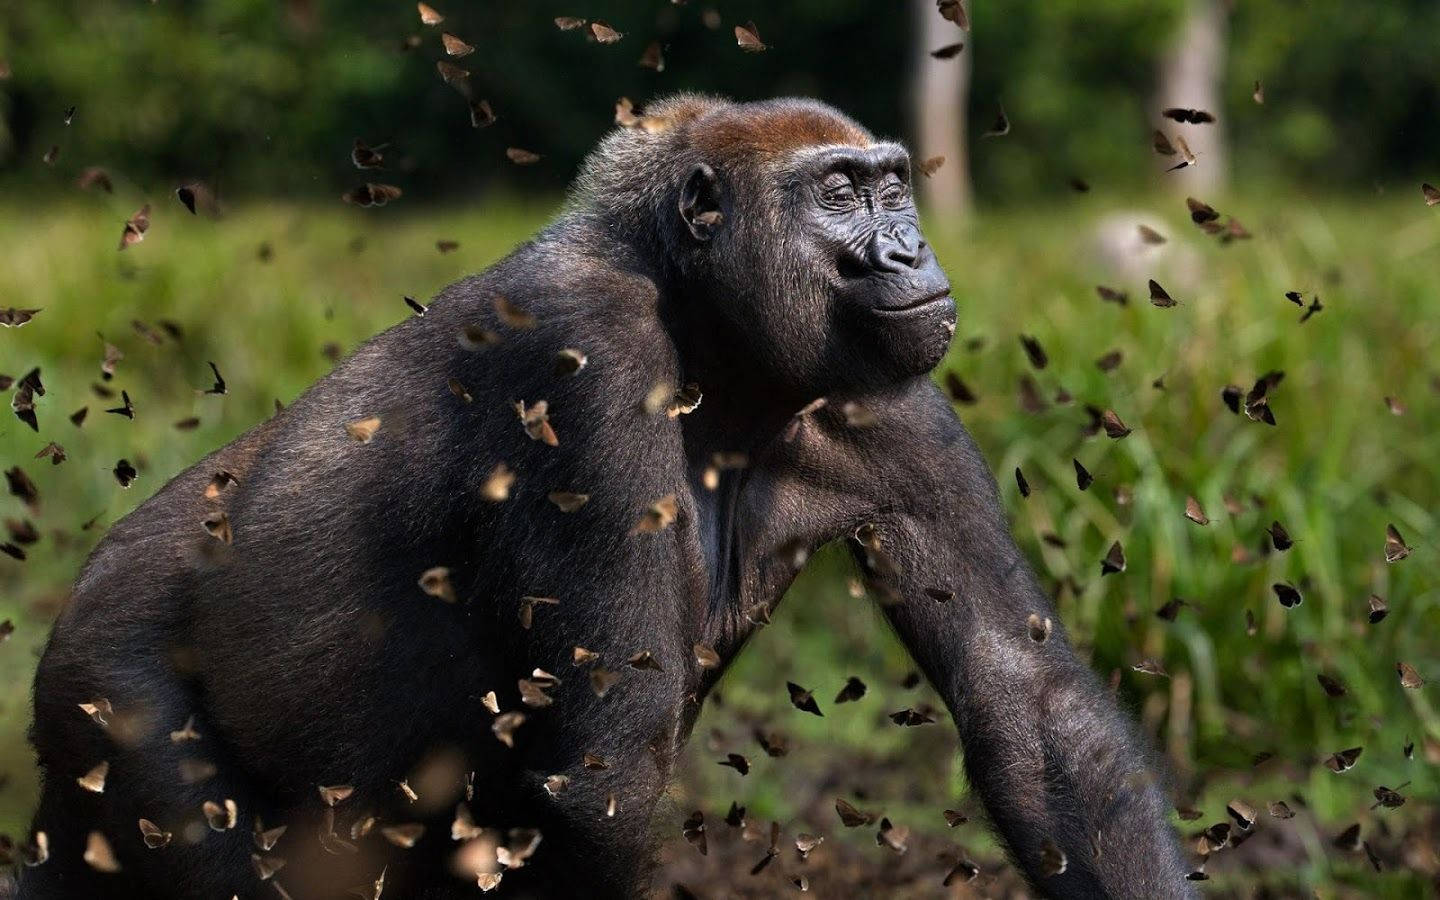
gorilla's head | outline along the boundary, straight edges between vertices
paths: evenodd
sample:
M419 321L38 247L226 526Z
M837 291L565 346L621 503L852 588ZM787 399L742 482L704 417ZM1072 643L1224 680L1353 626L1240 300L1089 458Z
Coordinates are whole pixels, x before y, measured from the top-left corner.
M892 383L924 373L941 361L954 329L955 309L946 277L919 228L912 195L910 157L899 144L877 140L851 120L820 102L786 99L747 105L685 95L653 106L638 126L610 136L588 163L580 181L580 200L625 224L663 258L663 301L690 331L777 389L814 397L839 390Z

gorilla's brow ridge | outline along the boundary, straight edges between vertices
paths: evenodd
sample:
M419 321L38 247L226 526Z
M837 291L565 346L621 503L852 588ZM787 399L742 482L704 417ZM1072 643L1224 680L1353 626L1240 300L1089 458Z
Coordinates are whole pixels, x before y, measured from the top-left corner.
M894 156L909 159L908 151L901 145L892 141L881 141L866 145L859 145L847 143L833 143L815 144L799 147L790 156L791 161L802 161L838 150L850 150L857 149L866 151L870 155L883 159L889 156Z

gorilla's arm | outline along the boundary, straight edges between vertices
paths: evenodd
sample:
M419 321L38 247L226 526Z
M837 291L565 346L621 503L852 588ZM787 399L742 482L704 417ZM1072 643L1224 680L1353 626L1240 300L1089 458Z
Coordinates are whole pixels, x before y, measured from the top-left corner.
M1150 764L1145 740L1070 646L1054 610L1011 537L993 479L978 450L939 392L928 381L886 401L881 426L852 437L876 490L874 528L851 542L862 566L881 593L890 622L953 714L963 741L967 774L1020 867L1047 894L1068 897L1178 898L1190 894L1176 842L1165 820L1166 799ZM1033 640L1027 622L1032 615L1054 624L1047 640ZM1058 861L1049 844L1065 854L1064 872L1057 875Z

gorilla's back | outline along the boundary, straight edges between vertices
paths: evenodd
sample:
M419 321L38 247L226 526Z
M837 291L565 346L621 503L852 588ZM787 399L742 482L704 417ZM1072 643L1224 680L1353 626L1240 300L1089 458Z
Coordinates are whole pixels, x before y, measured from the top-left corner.
M362 782L378 765L371 748L380 745L415 754L437 739L465 740L480 731L474 700L513 679L517 664L570 650L557 642L562 626L518 634L519 598L567 591L614 590L615 578L673 605L676 572L693 571L674 535L649 542L640 560L629 532L650 503L684 486L684 459L675 422L642 411L646 395L659 384L677 385L674 351L655 317L655 286L643 274L572 251L574 222L561 222L487 271L449 286L427 309L370 340L286 408L179 475L113 527L89 557L57 622L37 675L35 744L48 770L84 772L100 750L74 705L104 696L118 709L139 710L155 732L176 729L194 713L249 778L279 787L279 799L292 799L327 781ZM559 447L529 437L514 405L545 400ZM449 605L419 588L421 573L443 565L461 602ZM568 515L546 498L553 491L589 493L590 502ZM378 416L380 430L366 443L347 433L346 423ZM561 349L580 350L589 363L574 375L556 368ZM581 612L563 606L538 612L557 626ZM507 471L514 479L503 502L491 493ZM388 712L382 721L366 714L347 695ZM157 699L154 684L173 675L178 686ZM578 622L570 634L594 632L608 623ZM214 526L223 514L230 541L217 539ZM617 415L615 397L634 398ZM487 735L486 753L504 749Z

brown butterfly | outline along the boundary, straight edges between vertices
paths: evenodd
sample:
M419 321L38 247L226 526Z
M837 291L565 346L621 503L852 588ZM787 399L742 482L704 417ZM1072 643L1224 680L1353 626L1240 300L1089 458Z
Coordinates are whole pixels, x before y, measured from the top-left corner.
M789 751L788 739L780 732L766 733L757 728L753 732L753 736L768 756L777 758L786 756Z
M1428 183L1422 183L1421 187L1422 195L1427 206L1431 207L1440 205L1440 190Z
M731 806L724 820L729 827L734 828L742 828L745 824L745 817L746 807L740 806L733 800Z
M1177 597L1170 600L1160 607L1156 612L1156 616L1162 620L1171 622L1175 621L1182 608L1188 605L1187 601Z
M131 218L126 221L119 244L118 249L123 251L128 247L144 240L150 225L150 205L146 202Z
M442 80L447 84L451 85L463 83L470 77L470 71L445 60L438 60L436 64L436 69Z
M1397 808L1404 805L1407 798L1397 792L1407 786L1411 782L1407 781L1393 789L1383 786L1378 786L1373 790L1373 794L1376 798L1376 803L1369 809L1373 810L1379 807L1390 809Z
M1293 545L1293 541L1288 532L1279 521L1273 521L1271 525L1266 530L1270 537L1275 550L1282 552L1289 550Z
M402 190L398 187L386 184L366 183L350 190L341 196L343 201L363 208L384 206L389 202L402 196Z
M1343 684L1338 680L1323 673L1317 673L1317 680L1328 697L1335 699L1346 695L1347 690Z
M1418 689L1424 686L1424 680L1413 666L1404 662L1397 662L1396 669L1401 686L1408 689Z
M444 16L436 10L423 2L417 2L417 8L421 23L430 27L444 22Z
M497 118L488 100L480 99L469 104L469 109L472 127L477 128L485 128L494 124Z
M82 171L76 180L76 186L82 190L96 187L108 193L113 193L114 189L112 180L105 170L98 167L88 167Z
M647 650L643 650L633 655L626 660L627 664L638 670L650 670L659 672L664 670L661 663L656 659L651 651Z
M176 196L192 215L197 214L197 185L186 185L179 186L175 191Z
M960 0L937 0L937 9L943 18L954 23L960 28L968 31L970 27L968 16Z
M838 704L857 701L864 697L867 692L867 686L859 677L850 676L833 701Z
M694 811L682 824L682 834L686 841L696 848L703 855L708 855L708 844L705 829L703 811Z
M1111 546L1101 563L1101 575L1116 574L1125 571L1127 565L1122 544L1116 540Z
M1150 303L1155 306L1161 308L1172 308L1178 305L1178 301L1174 300L1162 286L1153 279L1148 281Z
M532 165L540 161L544 157L529 150L517 147L509 147L506 151L506 155L509 160L516 165L525 166Z
M799 710L823 717L823 714L810 691L793 682L787 682L786 685L792 705Z
M1293 608L1303 603L1303 596L1297 588L1287 583L1274 583L1271 588L1282 606L1288 609Z
M447 32L442 34L441 37L444 48L448 55L454 58L460 58L468 55L474 52L475 47L455 36Z
M982 134L982 138L1006 136L1011 131L1011 124L1003 106L997 102L998 111L997 116L991 129Z
M882 817L876 837L876 843L880 846L885 846L897 853L902 854L907 850L910 830L907 826L896 826L887 818Z
M1187 496L1185 503L1185 517L1198 525L1204 526L1209 524L1210 522L1199 502L1192 496Z
M1027 628L1030 638L1037 643L1042 643L1049 639L1053 629L1052 620L1048 617L1042 617L1032 612L1027 619Z
M106 413L117 414L129 419L133 420L135 416L135 409L127 391L122 390L121 394L122 398L122 406L105 410Z
M1182 108L1168 108L1162 111L1162 116L1180 123L1205 124L1216 122L1215 117L1209 112L1202 110Z
M1244 397L1244 391L1240 386L1231 384L1226 386L1222 389L1221 396L1224 403L1233 413L1238 414L1240 411L1240 406L1241 402Z
M1048 365L1048 356L1040 343L1036 338L1022 334L1019 338L1021 343L1032 366L1037 369L1042 370Z
M748 759L740 753L728 753L725 760L718 761L718 765L734 768L741 776L747 775L750 769L750 765Z
M1370 624L1377 624L1389 615L1388 605L1384 599L1376 595L1372 594L1368 599L1367 603L1368 607L1367 617Z
M1101 416L1104 429L1108 437L1118 440L1129 435L1133 432L1114 411L1106 409Z
M616 125L625 128L642 128L645 124L645 119L633 102L627 97L622 97L616 102L614 120Z
M1363 748L1358 747L1335 752L1325 759L1325 765L1336 773L1341 773L1353 767L1363 752Z
M1387 524L1385 540L1385 558L1387 563L1393 563L1408 557L1413 548L1407 545L1398 531L1393 524Z
M1182 135L1177 134L1173 140L1182 158L1180 162L1175 165L1168 168L1166 172L1172 172L1192 166L1197 164L1197 158Z
M750 21L744 26L735 25L734 32L738 46L744 51L754 53L762 52L768 49L767 45L761 40L754 22Z
M981 873L979 866L969 859L962 858L951 868L942 881L942 886L948 887L958 883L969 883L975 881Z
M1160 245L1167 242L1167 238L1156 230L1144 224L1138 224L1138 229L1142 242L1148 245Z
M1256 811L1247 803L1237 798L1231 801L1226 807L1226 811L1236 823L1242 831L1249 831L1254 825L1257 818Z
M646 47L636 65L658 72L663 72L665 68L662 44L658 41L651 41Z
M595 20L590 22L587 30L592 38L599 44L613 44L622 39L624 35L604 21Z
M1133 671L1154 676L1168 678L1169 674L1160 662L1154 659L1146 658L1135 664L1131 667Z
M1214 221L1219 218L1219 213L1212 207L1192 197L1187 197L1186 203L1192 219L1195 224L1203 224L1207 222Z
M973 392L959 376L952 372L947 372L944 381L947 392L955 402L966 405L973 405L979 400Z
M379 152L379 148L371 148L363 140L355 138L351 155L352 164L359 170L382 168L383 163L383 155Z
M914 727L934 723L935 719L924 711L908 707L887 715L897 725L905 727Z
M1040 851L1040 871L1043 877L1047 878L1064 874L1068 866L1066 854L1051 840L1047 839L1043 844Z
M1122 306L1128 305L1128 295L1126 292L1102 285L1096 287L1097 293L1102 300L1108 302L1112 302Z
M144 844L150 849L161 849L168 845L172 837L172 833L164 831L151 821L144 818L139 818L138 823Z

